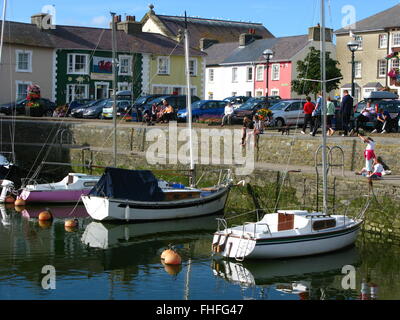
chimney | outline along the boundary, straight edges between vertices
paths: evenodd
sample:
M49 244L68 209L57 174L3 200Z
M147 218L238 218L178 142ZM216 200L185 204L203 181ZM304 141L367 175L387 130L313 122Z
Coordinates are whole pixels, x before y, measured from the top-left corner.
M135 16L133 16L127 15L125 21L121 21L121 18L117 23L117 30L122 31L123 31L128 34L133 35L137 34L142 33L142 23L137 21L136 20Z
M262 39L262 36L258 35L251 33L253 34L246 33L242 33L244 34L240 34L239 41L239 46L242 47L243 47L249 44L255 40Z
M203 38L200 39L200 44L199 46L201 51L205 51L204 50L219 42L218 40Z
M40 13L31 16L31 24L32 24L36 25L39 29L43 30L45 25L46 24L42 22L45 20L47 21L47 18L48 14L46 13Z
M317 26L309 28L309 40L312 41L321 41L320 36L321 28L319 23ZM333 29L326 28L325 31L325 37L327 42L332 42L333 40Z

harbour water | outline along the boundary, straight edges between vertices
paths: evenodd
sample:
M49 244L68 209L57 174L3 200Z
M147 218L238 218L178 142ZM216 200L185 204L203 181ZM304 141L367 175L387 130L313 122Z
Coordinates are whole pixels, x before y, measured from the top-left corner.
M400 242L392 237L363 230L354 246L330 254L292 259L238 262L233 260L223 260L211 256L212 233L217 229L216 216L185 220L139 224L105 224L93 221L87 215L84 207L50 207L55 217L54 222L47 224L40 223L36 218L43 207L28 207L18 212L12 207L1 207L2 218L0 224L0 299L113 299L152 300L215 300L266 299L270 300L343 299L400 299ZM174 245L182 257L182 266L176 267L163 265L160 259L161 252L170 244ZM55 270L55 288L45 290L43 286L47 272L42 272L44 266L53 266ZM77 217L79 221L78 229L64 228L64 220L69 217ZM349 273L343 270L344 265L354 269L354 279L349 279Z

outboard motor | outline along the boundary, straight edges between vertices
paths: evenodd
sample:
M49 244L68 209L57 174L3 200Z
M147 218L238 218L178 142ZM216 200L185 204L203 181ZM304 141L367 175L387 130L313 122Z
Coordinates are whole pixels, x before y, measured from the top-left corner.
M8 192L13 190L14 186L14 184L12 181L8 180L0 180L0 185L2 189L1 191L0 198L0 203L4 203L6 199Z

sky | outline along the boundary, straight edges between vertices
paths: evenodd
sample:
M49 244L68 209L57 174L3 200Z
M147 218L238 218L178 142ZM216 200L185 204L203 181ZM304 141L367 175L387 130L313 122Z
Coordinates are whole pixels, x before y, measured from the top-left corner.
M316 25L319 21L319 8L320 0L239 0L129 0L7 0L7 20L23 22L30 22L30 16L43 11L42 8L46 6L55 6L56 18L56 25L73 25L97 27L108 27L111 11L123 16L128 15L136 16L139 21L149 9L148 4L153 3L156 14L173 15L183 15L186 9L188 16L261 23L276 37L306 34L309 26ZM354 16L357 21L399 4L400 0L326 0L326 26L337 30L343 26L343 21L348 21L349 17ZM4 0L0 0L2 9Z

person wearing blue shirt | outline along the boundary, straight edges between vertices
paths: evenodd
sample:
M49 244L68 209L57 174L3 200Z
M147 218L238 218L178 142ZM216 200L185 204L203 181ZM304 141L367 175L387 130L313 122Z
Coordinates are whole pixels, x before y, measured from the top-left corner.
M377 133L379 130L383 134L391 130L391 117L389 112L388 111L384 111L381 107L381 109L379 109L379 113L377 115L377 121L376 121L374 130L370 133Z
M313 121L312 122L314 123L313 130L311 134L313 136L315 136L319 128L321 123L321 119L322 109L321 110L322 104L322 94L323 93L319 92L317 102L314 110L312 114Z

